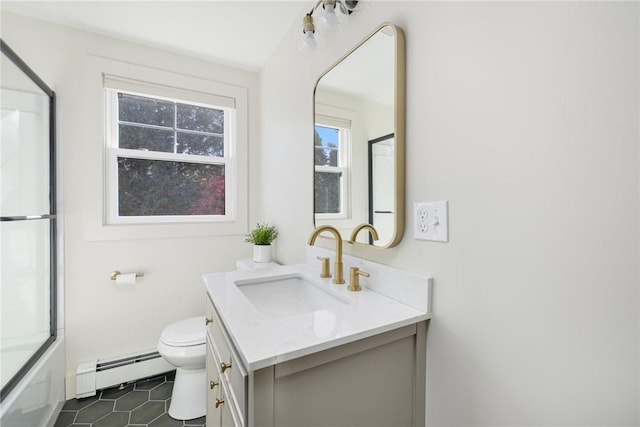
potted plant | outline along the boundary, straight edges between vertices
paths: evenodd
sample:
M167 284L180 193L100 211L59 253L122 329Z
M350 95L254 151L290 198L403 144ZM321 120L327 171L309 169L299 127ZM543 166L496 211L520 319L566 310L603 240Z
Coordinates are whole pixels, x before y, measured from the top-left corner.
M253 262L271 262L271 244L276 238L278 234L275 227L266 223L257 223L257 226L250 233L246 234L246 238L245 241L253 244Z

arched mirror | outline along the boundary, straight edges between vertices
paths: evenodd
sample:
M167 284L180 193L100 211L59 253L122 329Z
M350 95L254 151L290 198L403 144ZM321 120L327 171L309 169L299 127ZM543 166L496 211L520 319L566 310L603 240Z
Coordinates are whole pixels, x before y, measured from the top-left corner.
M405 132L405 44L403 31L393 24L384 23L320 77L316 85L314 97L314 220L316 226L328 224L338 228L344 240L350 240L352 231L360 224L367 223L373 225L380 237L376 242L372 240L369 232L363 230L356 237L354 242L387 249L398 244L402 238L404 230Z

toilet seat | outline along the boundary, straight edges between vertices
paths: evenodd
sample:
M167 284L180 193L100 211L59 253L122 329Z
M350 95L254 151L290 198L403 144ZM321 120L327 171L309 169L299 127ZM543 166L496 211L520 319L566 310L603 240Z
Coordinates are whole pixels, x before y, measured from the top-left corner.
M178 321L167 326L161 333L160 340L165 345L177 347L184 347L200 345L205 343L206 328L203 315Z

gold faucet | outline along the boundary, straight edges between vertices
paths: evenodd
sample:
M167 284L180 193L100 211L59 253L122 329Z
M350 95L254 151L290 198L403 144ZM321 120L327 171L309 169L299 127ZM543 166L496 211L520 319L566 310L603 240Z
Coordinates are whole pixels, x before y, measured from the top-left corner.
M380 240L377 232L374 227L370 224L366 223L363 223L355 227L351 234L349 241L349 243L354 243L356 240L357 234L363 229L368 229L374 241Z
M342 241L341 236L338 230L332 226L328 225L318 227L313 231L308 240L308 245L313 245L315 242L319 234L325 231L331 232L334 236L336 243L336 249L334 273L334 277L332 281L335 284L344 284L342 256Z

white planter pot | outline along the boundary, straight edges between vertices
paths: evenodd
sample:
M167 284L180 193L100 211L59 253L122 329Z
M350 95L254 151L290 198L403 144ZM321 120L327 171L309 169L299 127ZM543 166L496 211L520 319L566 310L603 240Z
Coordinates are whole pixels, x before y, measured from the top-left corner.
M253 245L253 261L259 263L267 263L271 261L271 252L272 250L271 245Z

